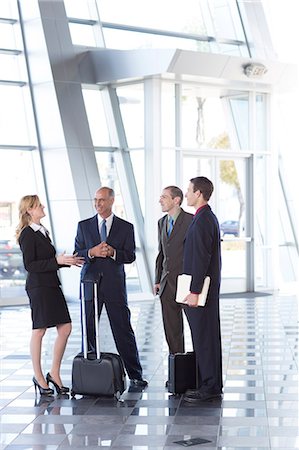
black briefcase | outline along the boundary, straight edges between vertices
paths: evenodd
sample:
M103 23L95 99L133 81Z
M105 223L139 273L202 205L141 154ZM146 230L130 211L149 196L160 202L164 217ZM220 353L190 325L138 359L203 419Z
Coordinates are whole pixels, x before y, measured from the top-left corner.
M189 389L197 389L197 369L195 352L187 352L185 353L169 354L168 361L168 392L175 394L180 394L184 393Z
M83 285L81 284L82 325L83 333L83 354L79 353L73 360L72 373L72 384L71 395L74 396L77 394L95 396L115 396L118 400L126 388L126 377L123 362L121 358L118 354L106 352L100 352L99 347L98 305L97 302L97 285L95 282L94 287L94 303L95 319L96 341L96 353L87 353L87 332L84 293Z

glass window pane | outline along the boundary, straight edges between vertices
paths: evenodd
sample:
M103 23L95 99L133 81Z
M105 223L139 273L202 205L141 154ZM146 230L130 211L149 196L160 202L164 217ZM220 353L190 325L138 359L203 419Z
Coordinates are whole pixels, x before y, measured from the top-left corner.
M78 45L95 47L97 46L97 42L95 38L94 32L94 26L92 25L85 24L69 23L69 28L71 36L72 42L74 45Z
M136 84L134 85L121 87L117 88L117 93L124 126L127 139L128 147L133 148L144 148L144 89L143 84Z
M19 50L23 50L24 48L20 24L19 22L12 23L14 24L4 23L0 24L0 43L1 48L5 48Z
M25 60L23 55L16 55L0 54L0 80L10 80L16 81L27 82L28 79L26 69Z
M191 86L184 86L182 92L182 146L189 148L229 148L230 144L223 106L221 100L217 95L213 96L204 92L199 88L194 88Z
M0 143L6 145L36 145L36 139L33 117L30 95L27 87L10 86L0 85Z
M248 50L246 46L242 25L236 4L230 1L218 1L200 2L196 0L189 0L188 7L180 0L166 0L162 2L155 0L146 3L135 0L129 0L125 2L118 0L102 0L97 2L102 22L108 22L117 25L135 26L150 30L154 29L169 32L185 33L190 35L203 36L209 35L221 39L231 39L241 41L244 45L239 46L231 44L218 44L178 38L172 37L155 36L155 34L148 34L104 28L104 32L107 48L149 48L153 47L176 48L198 51L222 52L227 54L248 56Z
M256 149L262 151L266 151L267 149L267 141L266 137L267 137L266 114L266 95L262 94L258 94L256 97Z
M175 112L176 114L175 105L175 95L174 84L162 83L161 102L161 131L162 135L161 137L162 143L162 147L175 147Z
M249 102L248 93L247 95L229 99L236 132L238 138L240 149L249 150Z
M162 170L162 187L164 186L173 185L175 184L176 174L176 153L175 149L162 149L161 160L161 167L163 168L167 168L167 170Z
M7 49L20 49L16 44L15 34L13 29L17 26L9 23L0 23L0 48Z
M269 263L271 259L271 246L270 242L271 240L268 230L273 227L277 227L277 222L273 224L269 223L270 218L268 204L268 198L265 194L267 191L267 187L269 182L267 178L267 169L270 161L269 156L262 155L258 155L254 160L255 168L255 178L256 182L255 189L257 193L263 193L263 195L255 195L255 228L254 232L255 242L255 259L254 264L255 270L256 284L257 288L265 288L269 282L269 275L272 276L272 274L268 274Z
M184 50L207 52L212 50L209 42L202 42L194 40L158 35L149 33L145 33L107 28L103 27L103 32L105 39L106 48L119 49L127 49L150 48L178 48Z
M110 138L105 114L103 105L101 92L98 90L83 89L82 91L91 134L94 147L95 146L102 146L104 147L111 146Z
M126 212L118 176L114 157L112 153L104 152L96 152L96 158L101 179L101 185L113 188L115 192L115 201L113 207L113 212L118 216L130 221L132 220L126 217ZM137 292L141 291L136 261L131 264L125 264L125 268L128 293ZM138 260L141 257L139 249L140 245L138 239L138 235L135 230L136 250L136 256Z
M281 279L280 282L282 286L285 283L296 282L298 275L298 254L294 237L294 231L291 226L289 218L289 213L287 210L283 193L283 185L279 190L279 196L278 201L279 209L278 213L279 217L278 225L279 253L279 263Z
M135 150L130 152L130 156L134 173L134 176L137 187L139 198L140 204L142 211L144 217L145 209L145 186L144 182L145 178L144 155L144 151L143 149L141 150Z
M85 19L98 20L98 17L96 13L96 1L94 0L64 0L64 4L66 12L67 17L74 18L80 18Z
M7 0L1 0L0 5L0 17L2 17L8 19L19 19L18 9L17 5L17 1Z
M100 16L102 21L150 28L191 33L205 34L205 28L201 13L200 2L197 0L188 0L188 7L180 0L153 0L150 2L142 2L139 0L102 0L98 2Z
M209 202L219 221L223 241L222 244L222 277L221 292L241 292L246 290L246 250L247 252L246 243L242 238L245 234L244 224L245 220L245 204L246 194L245 190L246 182L245 178L246 174L246 165L245 160L240 159L230 160L226 160L215 157L205 157L185 154L183 157L183 182L184 186L183 191L186 192L187 187L191 178L198 176L205 176L213 181L214 187L214 192ZM183 207L189 212L194 213L194 209L187 206L184 198Z
M241 159L229 160L220 159L219 162L219 170L220 180L218 217L220 224L220 228L222 236L237 237L244 236L245 228L245 201L246 197L245 186L245 161Z
M18 205L22 196L35 193L42 195L44 199L44 193L40 194L43 188L37 184L41 178L38 151L28 151L8 150L0 149L0 164L1 168L0 187L0 306L2 297L14 297L25 296L25 292L24 288L26 275L23 265L22 257L19 248L15 240L15 232L18 221Z
M119 185L118 178L116 173L115 162L114 158L113 153L109 152L96 152L96 158L100 177L102 186L106 186L110 187L115 190L116 194L119 190ZM116 200L114 205L117 210L117 214L124 218L124 211L122 199L119 204Z
M218 38L233 39L244 40L244 35L242 26L236 3L229 0L209 0L209 7L211 16L215 29L215 33Z
M183 154L183 184L182 189L184 193L186 192L191 178L198 176L205 176L213 181L213 162L211 158L193 155ZM194 209L188 206L187 206L185 197L184 196L183 205L184 209L194 214Z

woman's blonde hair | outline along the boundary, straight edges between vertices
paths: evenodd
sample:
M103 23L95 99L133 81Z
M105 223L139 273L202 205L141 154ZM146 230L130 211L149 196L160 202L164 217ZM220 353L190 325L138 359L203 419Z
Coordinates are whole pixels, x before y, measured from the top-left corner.
M18 243L19 239L21 233L24 228L28 226L31 222L31 217L29 213L28 214L28 209L32 208L36 206L41 203L40 202L39 197L36 195L27 195L23 197L22 197L19 204L19 223L16 229L16 239Z

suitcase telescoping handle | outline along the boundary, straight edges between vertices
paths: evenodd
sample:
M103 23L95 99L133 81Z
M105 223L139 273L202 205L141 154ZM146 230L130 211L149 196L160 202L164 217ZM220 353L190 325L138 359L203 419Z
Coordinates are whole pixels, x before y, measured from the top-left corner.
M100 359L99 335L98 309L98 300L97 302L98 294L98 283L89 281L81 281L81 296L80 294L81 301L82 319L83 341L83 350L84 358L87 358L88 345L87 334L87 328L86 311L85 302L84 287L84 283L93 283L94 287L93 291L94 293L94 312L95 328L96 340L95 338L96 346L96 359Z

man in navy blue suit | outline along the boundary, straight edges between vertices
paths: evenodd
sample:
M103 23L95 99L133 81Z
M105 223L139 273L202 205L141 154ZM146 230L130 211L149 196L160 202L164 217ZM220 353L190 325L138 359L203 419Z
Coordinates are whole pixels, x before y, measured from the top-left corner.
M96 191L94 200L97 213L95 216L79 222L75 242L75 252L84 257L85 261L81 273L81 281L98 281L98 295L99 317L104 303L107 312L117 350L122 358L129 377L131 386L146 387L148 383L142 376L142 370L135 338L130 319L130 311L128 307L124 264L131 263L135 260L135 248L134 229L132 224L114 215L112 211L115 195L113 189L106 187L101 187ZM85 283L84 292L87 321L87 336L89 350L95 350L95 335L93 297L93 283Z
M184 254L183 273L191 275L190 292L185 299L184 303L189 306L184 307L191 330L192 340L199 371L198 389L187 391L184 397L184 401L193 402L209 401L212 399L221 398L223 385L222 378L222 358L219 307L219 298L221 267L220 233L218 220L208 204L214 188L212 182L205 177L191 178L186 195L188 206L194 207L196 212L187 232L184 247ZM205 276L210 276L210 285L205 307L197 307L198 297L202 290Z

